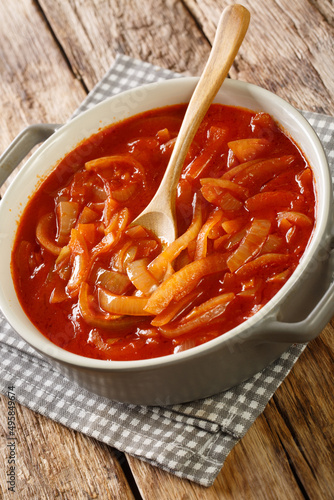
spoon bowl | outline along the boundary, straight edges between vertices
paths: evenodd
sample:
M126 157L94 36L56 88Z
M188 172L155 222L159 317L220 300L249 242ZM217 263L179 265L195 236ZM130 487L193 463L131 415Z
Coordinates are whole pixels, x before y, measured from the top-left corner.
M244 7L237 4L225 8L220 18L209 58L189 103L185 116L175 143L173 151L162 181L154 197L142 213L133 221L131 225L141 225L155 233L158 237L166 243L171 243L177 236L177 227L175 215L175 208L176 190L180 174L189 148L199 126L227 75L247 31L250 19L250 12Z

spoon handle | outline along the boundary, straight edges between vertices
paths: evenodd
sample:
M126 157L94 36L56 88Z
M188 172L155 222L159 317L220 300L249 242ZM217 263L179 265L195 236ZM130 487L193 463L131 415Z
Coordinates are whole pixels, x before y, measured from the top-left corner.
M209 58L202 74L190 101L176 141L168 166L161 184L159 188L159 196L166 199L169 197L168 203L174 212L176 188L186 155L199 126L229 71L248 28L250 17L249 11L243 6L236 4L224 9L220 18ZM163 203L163 199L159 200Z

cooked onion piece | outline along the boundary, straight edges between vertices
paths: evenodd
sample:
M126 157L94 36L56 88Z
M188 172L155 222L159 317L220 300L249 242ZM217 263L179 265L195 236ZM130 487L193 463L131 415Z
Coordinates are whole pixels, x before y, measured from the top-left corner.
M201 204L198 197L195 197L193 219L187 231L164 249L149 266L149 270L157 280L161 280L165 273L168 263L172 263L178 256L189 244L192 241L197 237L202 225L202 211Z
M234 154L240 162L244 162L249 161L262 156L270 147L270 143L267 139L263 138L248 138L246 139L240 139L233 141L228 142L228 147L232 150Z
M113 294L102 288L98 288L98 298L100 306L103 310L110 313L119 315L140 316L147 316L151 315L149 312L145 311L145 306L147 305L148 299L143 297L129 296L119 295Z
M239 246L227 260L227 264L231 272L236 271L241 265L245 263L254 255L258 253L265 242L270 230L271 224L269 220L260 220L254 219L250 227L247 231L244 237Z
M54 217L52 213L47 213L40 218L37 224L36 231L36 237L41 246L43 247L53 255L58 256L61 250L61 249L52 239L50 235L52 231L54 224Z
M235 295L232 293L227 293L210 299L194 309L184 318L177 323L166 326L161 326L160 330L164 336L174 338L185 334L206 324L210 323L218 317L223 314L228 304L234 299Z
M157 280L153 276L147 268L148 261L146 258L133 261L127 267L127 273L129 278L133 285L145 295L149 296L157 288L159 284Z
M225 254L213 254L207 257L190 263L172 275L158 287L148 300L145 310L150 313L155 315L164 310L173 299L179 300L192 291L203 277L210 274L218 273L227 269Z

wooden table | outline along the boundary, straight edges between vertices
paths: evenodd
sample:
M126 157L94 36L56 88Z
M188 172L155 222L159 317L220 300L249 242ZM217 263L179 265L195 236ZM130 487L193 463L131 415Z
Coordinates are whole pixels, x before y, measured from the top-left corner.
M232 451L214 485L207 489L173 476L78 433L68 429L23 407L17 406L17 450L18 456L17 499L205 499L255 499L333 499L333 448L330 441L333 436L332 385L331 372L333 357L333 321L317 339L310 343L291 372L248 433ZM68 118L111 65L117 51L180 72L199 74L207 58L220 12L231 1L221 0L16 0L0 3L0 60L1 82L0 113L0 151L4 150L19 131L28 125L40 122L62 123ZM329 0L250 0L242 2L251 10L252 19L248 33L230 74L233 78L255 83L277 93L299 109L334 114L334 25L334 10ZM1 447L7 430L7 399L1 396ZM6 489L5 468L0 464L0 490L5 498L15 498Z

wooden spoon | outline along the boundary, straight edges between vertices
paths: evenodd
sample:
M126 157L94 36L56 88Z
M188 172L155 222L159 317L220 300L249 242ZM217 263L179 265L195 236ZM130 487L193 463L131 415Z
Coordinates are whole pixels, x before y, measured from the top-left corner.
M177 235L175 212L176 190L180 175L188 150L201 122L228 73L248 28L250 17L249 11L243 6L237 4L225 8L219 21L215 37L209 58L187 108L170 160L161 183L154 197L142 213L130 225L140 224L153 232L166 243L174 241Z

